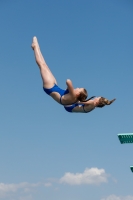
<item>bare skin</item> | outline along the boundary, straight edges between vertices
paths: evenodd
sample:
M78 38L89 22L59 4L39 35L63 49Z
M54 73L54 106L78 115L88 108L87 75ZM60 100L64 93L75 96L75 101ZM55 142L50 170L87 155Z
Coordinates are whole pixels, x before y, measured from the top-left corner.
M79 106L78 104L77 106L72 109L72 112L77 112L82 113L89 112L93 110L100 105L100 101L101 97L98 97L96 98L92 100L92 99L88 101L84 102L79 102ZM117 99L112 99L114 100L109 101L109 103L105 105L109 105ZM80 105L81 104L83 104L84 105L84 109L83 106ZM68 107L70 106L66 106L64 107Z
M85 105L84 108L85 111L88 112L94 109L98 106L100 97L98 97L92 100L87 101L89 102L84 102ZM83 108L79 107L79 109L78 107L79 111ZM75 107L75 109L76 109L76 108Z
M43 83L43 87L47 89L51 88L56 84L57 86L57 82L54 76L47 65L42 54L36 37L33 37L33 41L31 46L34 52L36 62L39 67ZM77 98L80 94L80 90L81 91L84 89L82 88L78 88L74 89L73 86L72 81L69 79L67 79L66 82L67 88L69 91L69 93L62 96L62 103L65 105L71 104L78 101ZM56 92L53 92L49 95L55 100L59 103L60 103L60 94Z
M99 103L99 101L100 97L98 97L92 100L90 100L86 102L79 102L79 104L83 103L85 106L84 105L84 111L83 109L82 105L81 107L80 105L73 108L72 112L77 112L84 113L85 111L88 112L93 110L94 108L95 110L95 106L96 108Z

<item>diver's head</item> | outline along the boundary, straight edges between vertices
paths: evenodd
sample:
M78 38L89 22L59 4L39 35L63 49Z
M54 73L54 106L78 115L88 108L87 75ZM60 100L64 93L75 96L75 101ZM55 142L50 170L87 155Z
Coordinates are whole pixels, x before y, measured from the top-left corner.
M87 92L87 90L83 88L76 88L75 91L76 91L77 99L80 101L85 101L88 95Z
M114 99L110 101L107 99L103 97L98 97L96 103L96 107L100 107L101 108L105 106L105 105L109 105L113 103L116 99Z

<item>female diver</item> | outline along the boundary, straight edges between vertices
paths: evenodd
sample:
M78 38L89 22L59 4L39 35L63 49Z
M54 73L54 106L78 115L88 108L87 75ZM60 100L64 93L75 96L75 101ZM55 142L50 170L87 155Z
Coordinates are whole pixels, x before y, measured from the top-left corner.
M42 55L38 42L36 37L33 37L32 48L34 51L35 59L40 69L41 76L43 81L43 88L46 93L51 96L54 100L63 105L70 105L80 101L84 101L87 97L87 93L86 89L82 88L78 88L74 89L73 86L72 81L69 79L66 80L67 89L65 90L62 89L58 87L57 82L55 78L50 70L47 65Z
M43 57L36 37L33 37L32 48L34 51L36 63L38 64L42 78L43 82L43 88L46 93L51 96L54 100L63 105L64 105L65 110L69 112L75 112L86 113L91 111L95 109L95 107L102 107L106 105L109 105L115 101L115 99L114 99L110 101L102 97L98 97L92 100L93 97L86 100L87 96L87 92L86 89L82 88L78 88L74 89L72 84L71 80L67 79L66 83L67 87L66 91L62 89L57 86L57 82L55 78L50 70L47 65Z
M105 106L105 105L109 105L115 101L117 99L114 99L110 101L107 99L103 97L98 97L92 100L92 98L93 98L95 97L91 97L91 98L85 101L84 101L70 105L64 105L65 110L69 112L87 113L93 110L97 107L101 108Z

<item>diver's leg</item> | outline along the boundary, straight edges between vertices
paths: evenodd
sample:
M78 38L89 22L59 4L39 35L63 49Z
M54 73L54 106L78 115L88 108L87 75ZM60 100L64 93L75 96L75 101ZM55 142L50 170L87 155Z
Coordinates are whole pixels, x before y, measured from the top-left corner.
M36 37L33 37L32 48L34 51L36 63L37 63L40 69L41 77L42 75L43 85L45 88L49 88L53 87L54 84L57 84L56 80L52 73L48 67L44 59L40 50L40 48Z

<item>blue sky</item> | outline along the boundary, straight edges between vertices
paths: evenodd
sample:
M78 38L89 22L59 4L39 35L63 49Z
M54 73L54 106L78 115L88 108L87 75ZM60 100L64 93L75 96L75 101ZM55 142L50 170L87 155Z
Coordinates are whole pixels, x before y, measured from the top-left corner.
M90 200L133 200L133 191L132 187L133 175L130 169L130 165L133 165L132 152L133 148L132 144L126 145L121 145L117 136L118 133L132 133L133 129L132 120L133 106L132 102L133 96L132 90L133 80L132 76L133 72L133 11L133 2L130 0L101 0L81 0L64 1L58 0L37 0L33 1L29 0L25 0L21 1L17 0L0 0L0 42L1 46L0 51L0 89L1 93L0 104L1 115L0 136L0 199L7 200ZM31 48L32 36L37 36L42 52L47 63L57 80L58 84L61 88L66 88L66 79L69 78L73 81L74 87L84 87L88 90L89 96L104 96L110 99L114 98L118 99L111 105L101 109L96 108L93 112L86 114L78 114L65 112L64 108L43 92L42 86L42 82L38 68L35 62L34 55Z

